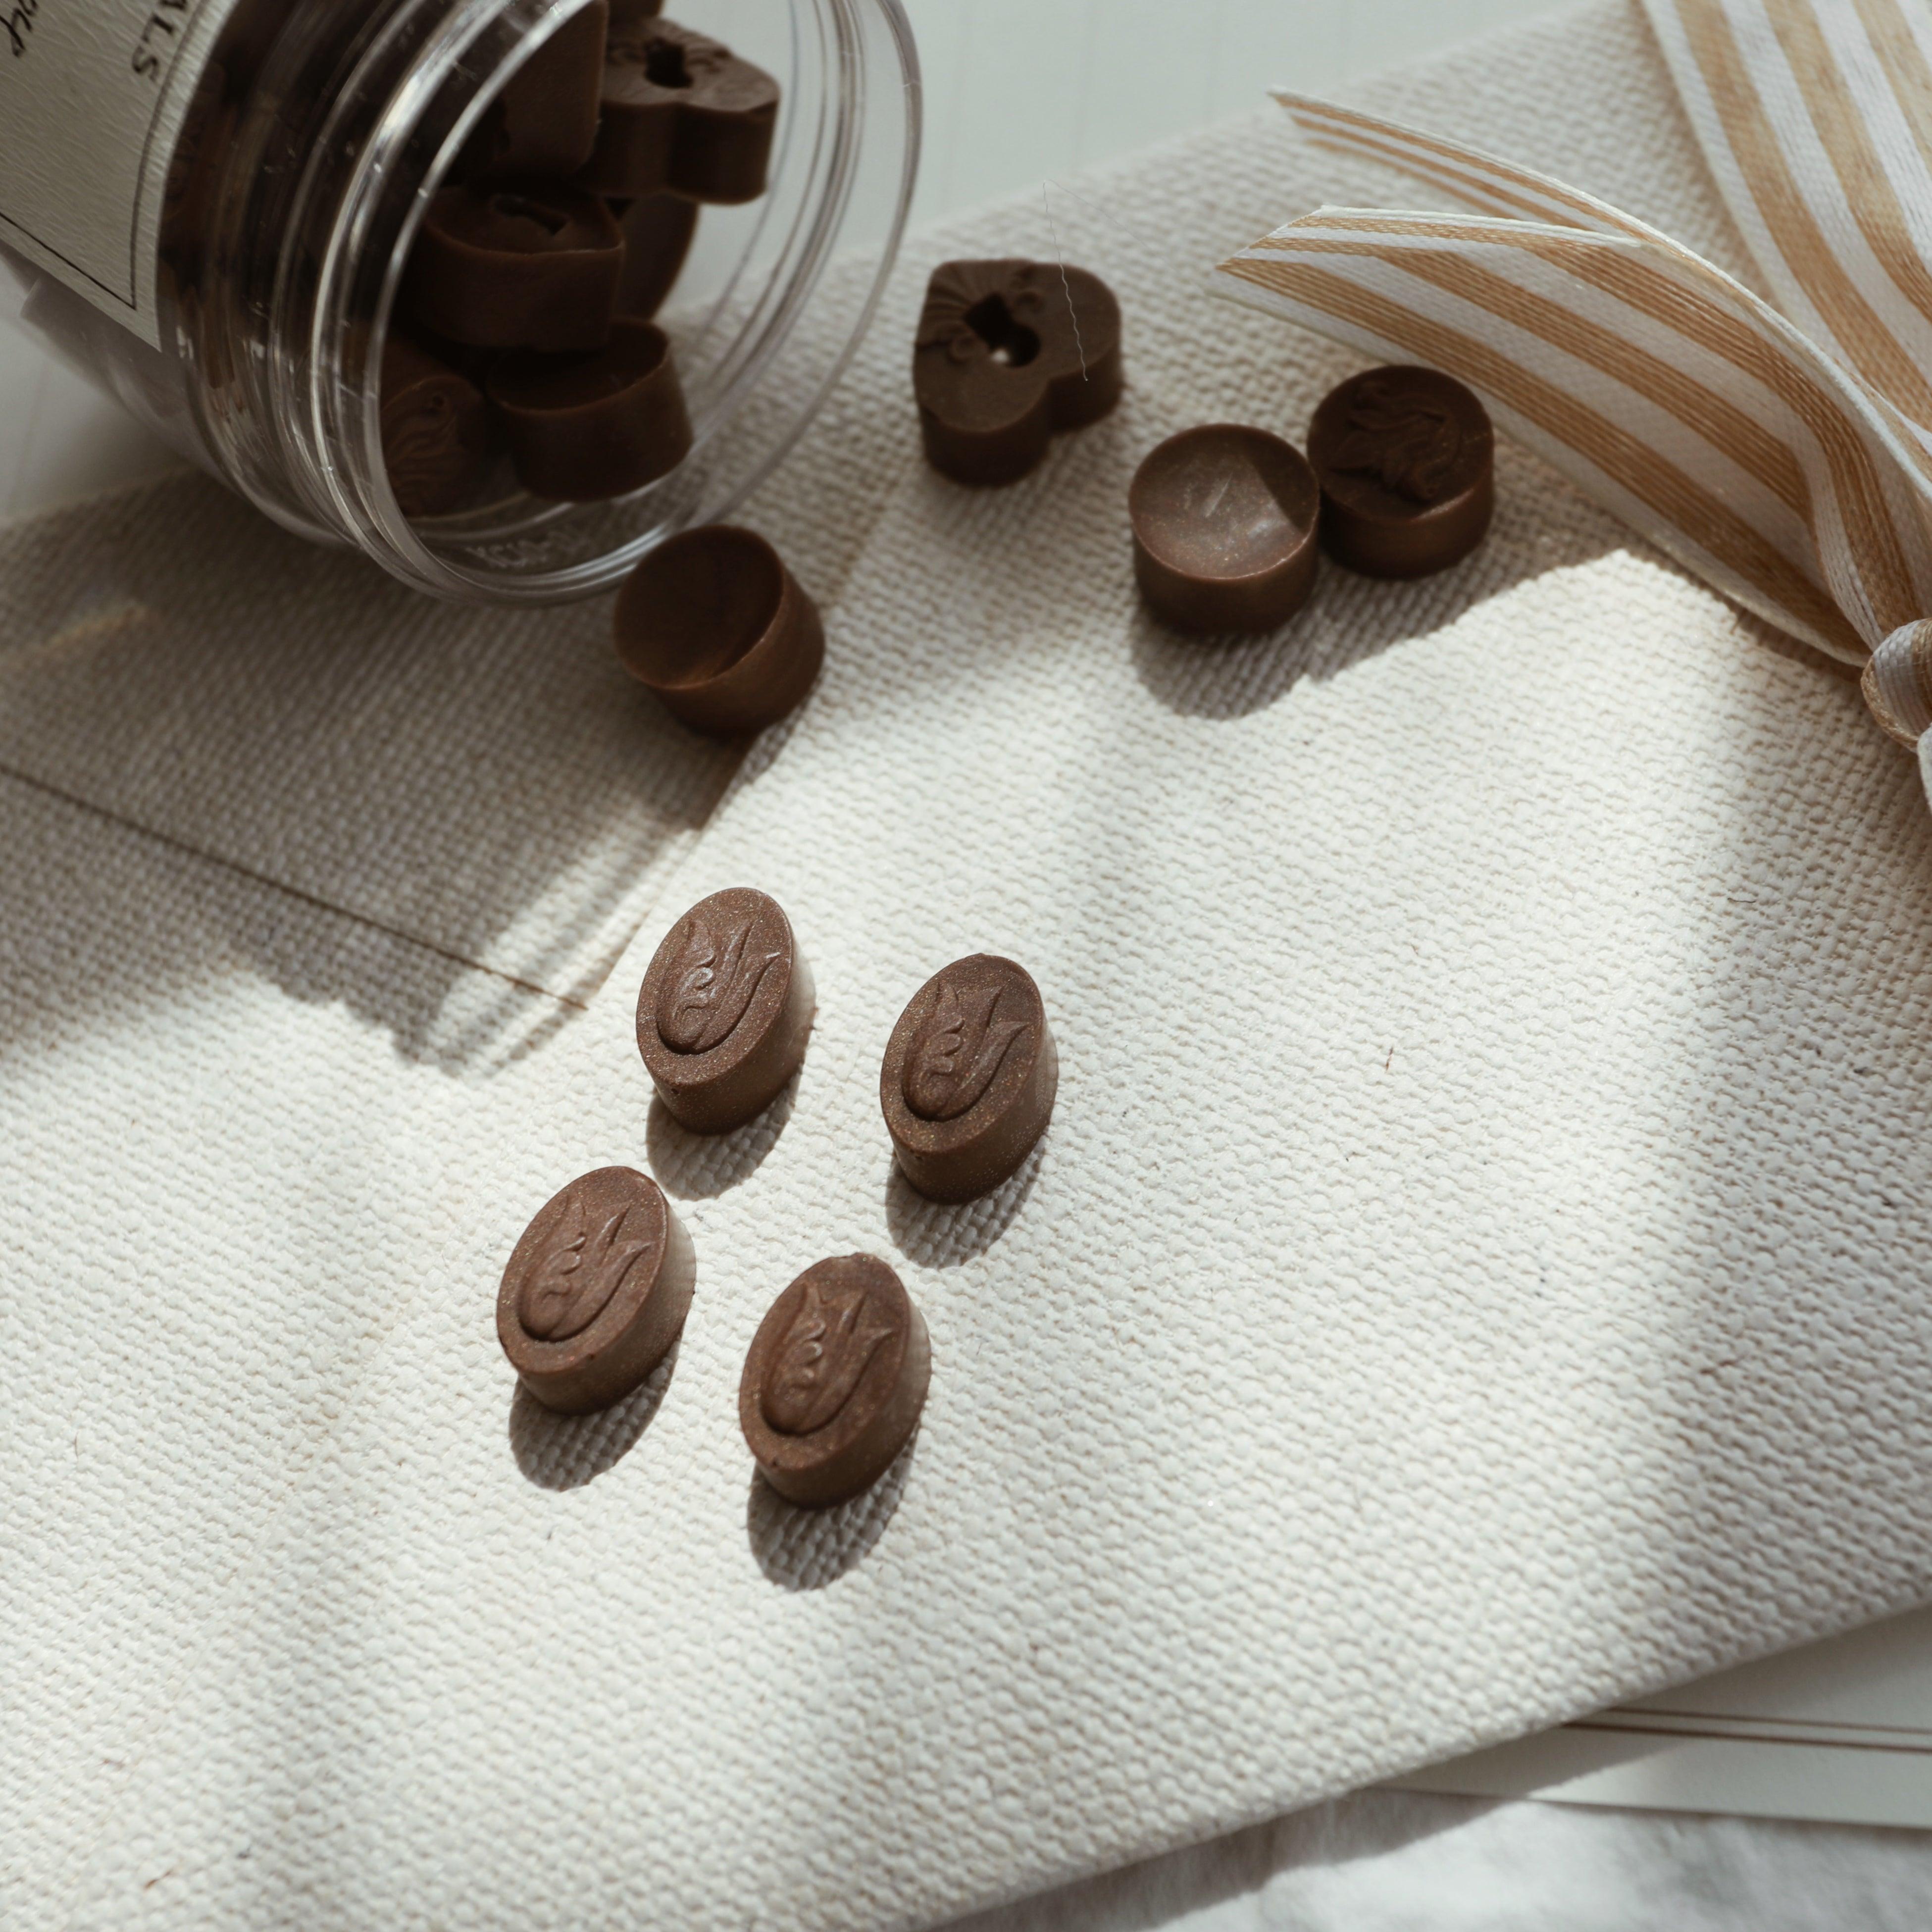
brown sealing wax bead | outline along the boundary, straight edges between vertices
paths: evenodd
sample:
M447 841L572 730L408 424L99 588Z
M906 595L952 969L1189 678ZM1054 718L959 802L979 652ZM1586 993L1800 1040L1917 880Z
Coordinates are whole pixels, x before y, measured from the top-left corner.
M880 1070L880 1102L899 1167L917 1191L942 1203L969 1201L997 1187L1020 1166L1048 1126L1057 1090L1058 1058L1037 986L1024 968L1004 958L980 953L956 962L928 980L904 1010L890 1036Z
M532 494L562 502L602 502L643 487L674 470L691 448L693 434L668 339L653 323L620 318L602 348L576 355L508 354L492 366L486 392L500 412L518 479Z
M660 944L644 979L636 1010L636 1036L641 1055L664 1107L686 1129L698 1133L724 1132L754 1118L773 1100L802 1063L816 1004L812 979L782 908L763 892L740 886L715 893L691 908Z
M554 32L500 93L463 154L462 170L472 176L568 176L587 161L596 143L610 14L607 0L590 0L590 3Z
M1211 424L1185 430L1163 441L1140 464L1129 492L1136 579L1148 602L1174 627L1196 634L1267 631L1287 620L1305 602L1315 579L1320 494L1313 470L1301 454L1282 440L1256 428Z
M472 381L393 332L386 339L381 363L380 422L382 448L388 482L404 515L411 518L435 517L463 508L473 496L490 461L490 426L484 397Z
M609 334L623 261L623 242L615 220L602 200L562 183L526 179L519 182L445 188L434 197L410 258L404 281L404 303L424 328L455 341L478 347L527 347L556 352L600 347Z
M1310 422L1307 450L1322 487L1322 544L1336 562L1364 574L1386 578L1418 578L1448 568L1472 552L1487 531L1493 508L1493 431L1478 398L1454 378L1426 368L1394 364L1364 372L1339 385L1319 404Z
M438 335L412 320L406 331L406 340L434 359L466 378L481 392L484 390L490 368L505 350L458 342ZM401 332L392 328L392 336Z
M613 200L610 205L625 239L625 261L617 297L618 313L626 318L649 320L655 315L675 284L688 253L700 214L698 205L680 196L667 193L641 196L634 200Z
M913 1436L930 1383L930 1344L925 1322L895 1272L877 1257L858 1254L820 1261L798 1276L775 1301L754 1336L740 1382L740 1426L765 1480L782 1496L806 1508L830 1505L862 1492L886 1471Z
M1114 408L1124 387L1120 310L1112 292L1100 278L1084 270L1020 260L947 262L932 274L916 335L913 375L926 454L932 466L956 482L981 486L1008 484L1024 476L1042 460L1053 434L1095 422Z
M646 555L628 578L617 599L614 626L618 655L626 670L653 691L673 715L694 730L723 736L760 729L788 714L808 694L823 662L824 642L819 612L770 544L750 530L713 524L683 532Z
M781 91L773 77L722 44L670 21L644 16L614 27L606 53L598 131L594 152L578 181L607 195L644 195L668 190L699 202L735 205L764 194Z
M655 1182L634 1169L614 1166L595 1170L571 1182L539 1210L518 1243L502 1276L497 1303L497 1330L504 1352L526 1388L544 1406L564 1413L584 1413L608 1407L631 1392L658 1366L680 1336L691 1300L696 1274L692 1242Z

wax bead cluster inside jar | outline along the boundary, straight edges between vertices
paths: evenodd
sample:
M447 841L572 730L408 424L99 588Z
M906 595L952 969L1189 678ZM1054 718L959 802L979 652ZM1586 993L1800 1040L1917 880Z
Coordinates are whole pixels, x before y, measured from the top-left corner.
M30 260L0 236L0 304L178 451L291 532L357 550L416 587L477 604L554 604L614 590L639 559L681 530L724 520L778 469L837 381L872 318L907 219L920 147L918 60L900 0L209 0L183 50L134 202L130 311L89 274Z
M725 44L660 15L658 0L596 0L555 32L496 95L422 218L404 272L381 364L382 455L398 507L412 520L453 516L518 491L554 502L596 502L628 496L669 475L692 449L692 428L673 340L655 320L676 287L706 206L740 207L766 194L781 97L776 79Z

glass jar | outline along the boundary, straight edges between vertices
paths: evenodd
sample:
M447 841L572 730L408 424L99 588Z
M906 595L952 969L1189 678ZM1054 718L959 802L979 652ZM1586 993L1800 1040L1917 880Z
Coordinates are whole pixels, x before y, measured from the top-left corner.
M669 476L617 501L574 506L537 500L506 485L484 507L413 523L399 508L383 464L377 371L403 267L428 203L507 83L590 0L239 0L172 88L185 97L166 178L148 342L61 273L0 244L24 290L23 322L160 434L291 530L358 548L412 585L470 602L555 602L609 588L650 548L686 526L726 517L782 460L843 369L868 323L896 254L916 170L920 122L917 57L899 0L671 0L677 22L724 41L777 78L783 91L766 192L743 206L704 208L691 254L658 320L671 339L694 429L692 452Z

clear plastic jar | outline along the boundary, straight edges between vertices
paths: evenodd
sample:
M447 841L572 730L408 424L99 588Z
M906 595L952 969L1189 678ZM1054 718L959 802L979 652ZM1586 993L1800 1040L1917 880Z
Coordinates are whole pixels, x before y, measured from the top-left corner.
M201 63L195 104L176 142L154 298L158 350L65 284L0 246L26 290L22 320L159 434L284 526L319 540L353 545L412 585L471 602L555 602L608 589L647 550L684 526L727 516L781 461L840 374L869 322L898 244L916 169L920 122L917 58L899 0L672 0L678 21L724 41L778 79L783 95L766 194L744 206L704 208L691 256L658 321L671 338L694 431L691 454L658 482L615 502L564 506L512 493L458 515L412 523L398 508L383 464L377 372L402 268L428 203L500 90L586 0L239 0Z

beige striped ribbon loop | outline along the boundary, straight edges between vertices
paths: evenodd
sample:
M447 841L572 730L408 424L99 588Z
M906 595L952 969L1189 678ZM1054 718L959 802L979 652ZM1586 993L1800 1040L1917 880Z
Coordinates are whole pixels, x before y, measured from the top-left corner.
M1773 299L1768 302L1660 231L1583 192L1464 144L1298 94L1277 96L1314 146L1397 166L1467 213L1318 208L1240 251L1216 272L1219 290L1385 360L1422 362L1454 374L1483 395L1502 428L1736 602L1821 652L1864 669L1863 689L1880 724L1909 746L1932 724L1932 10L1921 0L1644 0L1685 111Z

